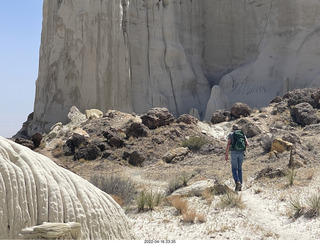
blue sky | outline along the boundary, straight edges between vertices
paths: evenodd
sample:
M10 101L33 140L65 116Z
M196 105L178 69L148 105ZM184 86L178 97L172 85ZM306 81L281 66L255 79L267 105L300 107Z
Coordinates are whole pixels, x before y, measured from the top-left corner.
M43 0L1 0L0 5L0 97L0 136L6 137L10 137L20 130L27 117L33 110L35 91L35 84L38 74L39 56L42 22L42 8Z

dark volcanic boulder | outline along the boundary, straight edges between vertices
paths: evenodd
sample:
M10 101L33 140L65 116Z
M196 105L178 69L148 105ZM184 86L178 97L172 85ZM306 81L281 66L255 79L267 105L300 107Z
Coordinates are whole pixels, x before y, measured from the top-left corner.
M252 112L252 110L247 104L243 103L236 103L232 106L231 111L231 115L237 118L244 117L245 117L249 116Z
M110 130L108 131L103 132L103 136L106 138L109 145L114 148L120 148L124 146L124 141L117 133Z
M131 136L136 138L141 137L147 137L149 133L149 129L144 124L140 123L134 122L126 129L126 136L127 138L131 137Z
M32 151L35 147L34 146L34 143L30 140L21 138L17 138L16 137L15 142L26 147L30 148Z
M283 96L284 99L288 99L288 104L289 106L293 106L302 103L308 103L314 108L315 108L319 107L320 91L320 89L305 88L303 89L297 89L289 92Z
M75 133L74 133L71 139L67 140L66 142L63 146L63 150L65 155L68 156L72 155L75 153L75 149L81 147L82 147L88 144L87 138L83 135L82 135Z
M147 112L147 113L141 116L142 122L145 125L150 129L155 129L162 126L168 125L174 121L174 117L169 111L167 108L152 108L152 109Z
M188 114L184 114L180 116L177 120L178 123L193 124L197 124L197 122L198 120L194 117Z
M133 152L126 156L130 157L128 161L130 165L137 166L142 166L143 161L144 163L145 158L142 154L137 151L135 151Z
M243 118L238 121L238 124L243 131L247 137L247 138L251 138L257 135L261 134L261 132L262 132L260 128L252 122L247 119Z
M291 110L291 115L294 121L298 124L302 126L310 125L311 124L315 124L319 122L319 118L318 118L316 113L317 111L308 103L306 102L295 105Z
M93 145L89 145L89 146L79 149L79 151L74 154L74 160L78 160L82 158L86 160L94 160L101 156L101 152L99 148L97 146Z
M282 97L278 96L277 96L269 102L271 103L269 104L276 103L282 102Z
M31 139L34 144L35 149L36 148L39 147L43 137L42 134L38 133L35 134L31 136L33 137Z
M231 112L226 110L216 110L218 111L214 112L213 117L212 115L211 122L214 124L220 123L222 122L229 121L231 118Z

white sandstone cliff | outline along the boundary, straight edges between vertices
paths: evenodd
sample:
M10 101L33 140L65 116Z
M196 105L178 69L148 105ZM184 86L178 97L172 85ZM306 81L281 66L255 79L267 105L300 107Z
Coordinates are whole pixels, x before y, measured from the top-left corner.
M44 156L34 152L25 147L0 137L0 239L20 239L19 234L23 229L44 223L44 222L59 223L77 222L81 224L81 232L80 239L132 239L133 237L128 221L123 211L120 207L111 197L94 186L87 181L69 171L60 167Z
M199 0L195 1L189 0L92 0L44 0L41 50L34 111L33 126L29 130L29 135L36 131L46 131L58 121L67 122L67 114L72 106L77 106L83 113L86 109L97 108L104 112L111 108L127 112L143 113L154 107L167 107L176 117L193 109L199 110L201 119L210 117L213 109L208 108L215 98L210 97L211 86L219 85L229 104L239 101L246 102L251 106L260 107L266 105L274 96L282 94L284 90L308 86L315 87L320 84L319 72L320 68L319 43L319 16L320 2L316 0Z
M133 111L139 113L143 113L154 107L168 107L173 114L177 115L190 112L191 107L203 112L210 93L210 87L201 69L202 61L202 39L203 30L197 27L202 26L203 5L205 1L154 1L104 0L100 1L74 0L52 1L44 0L42 37L40 55L39 74L37 82L34 115L34 121L32 131L46 131L57 121L67 122L67 113L74 104L83 112L89 108L97 108L104 112L111 108L127 112Z
M274 96L281 96L289 90L297 88L311 87L314 88L319 87L320 83L319 75L320 69L320 51L319 47L320 13L320 2L316 0L307 0L303 1L295 0L265 0L263 1L251 1L251 10L246 9L248 20L256 23L260 23L255 30L259 35L257 48L255 58L248 60L237 68L223 77L219 84L224 92L228 97L231 104L241 101L258 108L267 105ZM250 11L255 14L253 19ZM239 18L238 22L243 22ZM249 29L246 34L250 34Z

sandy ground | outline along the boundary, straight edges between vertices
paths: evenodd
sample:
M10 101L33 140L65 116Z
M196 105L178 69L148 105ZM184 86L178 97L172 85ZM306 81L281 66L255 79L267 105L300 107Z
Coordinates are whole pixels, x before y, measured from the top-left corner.
M197 213L205 214L206 218L206 222L202 223L183 223L181 215L178 215L175 208L168 206L163 206L155 210L142 213L132 213L128 214L134 230L138 239L149 240L313 240L320 239L320 222L319 218L308 219L304 217L293 219L289 217L288 213L290 210L289 203L290 197L297 196L301 198L306 198L312 193L319 191L319 185L320 179L319 174L314 176L309 185L304 187L291 187L280 191L278 187L262 190L259 194L257 190L261 189L262 185L250 185L251 181L245 185L243 190L239 193L245 205L244 209L232 208L223 208L219 207L220 197L216 195L212 203L200 197L194 197L188 198L189 206L195 209ZM226 181L225 184L232 186L232 181Z
M195 209L197 213L205 216L206 221L202 223L197 222L193 223L186 223L182 220L182 216L178 214L175 208L169 205L156 208L155 210L142 213L128 213L134 231L138 239L149 240L316 240L320 239L320 221L319 217L310 219L303 216L296 219L292 218L292 209L290 203L290 199L299 198L305 206L309 197L315 193L319 195L320 191L320 171L316 170L310 181L304 181L304 183L296 183L289 188L287 178L283 177L272 180L258 181L252 178L252 173L245 172L254 164L254 160L250 160L244 164L244 175L248 175L244 184L243 190L239 193L244 204L244 208L221 208L219 205L220 201L220 196L214 196L212 202L202 197L189 197L188 200L189 207ZM223 170L223 175L227 175L232 176L228 165L222 166L224 162L218 167ZM233 189L235 185L231 179L226 179L220 183L223 183ZM223 138L226 132L223 126L218 137Z

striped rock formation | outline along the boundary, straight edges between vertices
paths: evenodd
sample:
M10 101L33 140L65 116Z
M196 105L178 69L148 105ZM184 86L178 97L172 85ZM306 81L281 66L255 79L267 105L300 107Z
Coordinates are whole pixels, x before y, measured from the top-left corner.
M132 239L133 237L128 221L123 211L120 207L111 197L80 177L60 167L46 157L34 152L27 148L4 138L0 137L0 239L17 239L22 238L18 235L23 229L34 226L43 224L44 222L55 223L63 223L76 222L81 224L81 234L78 239Z

